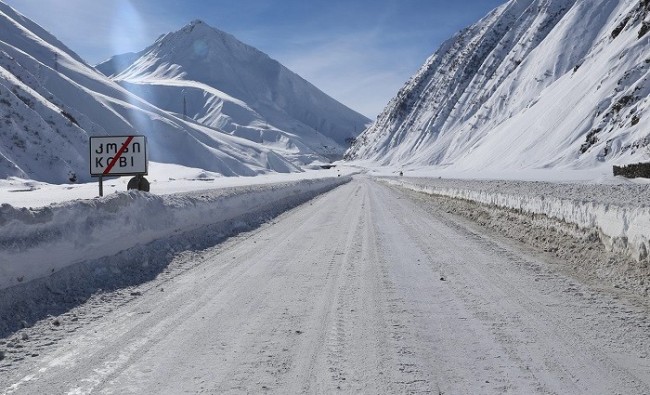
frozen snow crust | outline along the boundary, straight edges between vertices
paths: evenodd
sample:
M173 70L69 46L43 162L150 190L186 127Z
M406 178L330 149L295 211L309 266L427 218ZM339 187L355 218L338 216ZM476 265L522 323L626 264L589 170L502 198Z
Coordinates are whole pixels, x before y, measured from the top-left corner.
M118 193L92 200L81 200L32 209L14 207L5 203L0 208L0 290L52 275L79 263L90 262L114 255L136 247L141 248L154 241L201 230L209 225L211 234L226 234L248 222L259 222L259 218L273 216L346 182L350 181L351 177L336 177L261 185L229 188L162 196L134 191Z
M584 229L596 231L604 245L609 251L627 254L637 261L649 261L648 253L650 246L650 188L646 185L561 184L557 183L514 181L484 181L411 178L385 179L388 183L421 192L473 201L479 203L518 211L523 213L544 215Z

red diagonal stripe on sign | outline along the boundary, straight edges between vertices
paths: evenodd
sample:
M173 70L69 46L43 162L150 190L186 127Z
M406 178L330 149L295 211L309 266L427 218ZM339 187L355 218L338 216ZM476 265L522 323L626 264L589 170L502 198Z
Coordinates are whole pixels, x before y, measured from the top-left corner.
M123 143L121 147L110 163L108 165L106 169L104 170L103 175L108 175L112 169L133 139L135 137L131 136L128 136L127 140Z

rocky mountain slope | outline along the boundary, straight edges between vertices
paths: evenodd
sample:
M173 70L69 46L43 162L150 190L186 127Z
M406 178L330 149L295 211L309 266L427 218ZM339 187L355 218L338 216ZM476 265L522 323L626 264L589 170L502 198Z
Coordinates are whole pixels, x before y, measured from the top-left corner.
M589 168L608 163L629 163L649 158L650 118L648 111L650 56L650 3L646 0L511 0L443 44L391 101L373 125L364 132L347 154L348 159L363 159L386 165L412 166L431 165L462 169Z

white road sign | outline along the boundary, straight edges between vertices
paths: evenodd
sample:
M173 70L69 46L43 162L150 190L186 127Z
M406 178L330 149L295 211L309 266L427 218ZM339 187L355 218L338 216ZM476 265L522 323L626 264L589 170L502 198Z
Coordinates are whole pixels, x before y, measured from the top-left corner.
M121 176L141 174L147 174L146 136L103 136L101 137L90 137L90 172L91 176Z

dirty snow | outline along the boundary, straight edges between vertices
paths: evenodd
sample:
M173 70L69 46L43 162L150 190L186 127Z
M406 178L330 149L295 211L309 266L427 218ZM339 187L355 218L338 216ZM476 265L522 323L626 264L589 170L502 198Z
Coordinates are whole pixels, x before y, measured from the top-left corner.
M390 183L426 193L468 200L488 205L515 210L529 214L544 215L584 229L590 229L598 233L602 241L609 250L625 253L639 261L647 261L650 241L650 184L621 184L617 185L556 183L546 182L467 180L453 180L433 178L417 178L403 177L386 180Z

